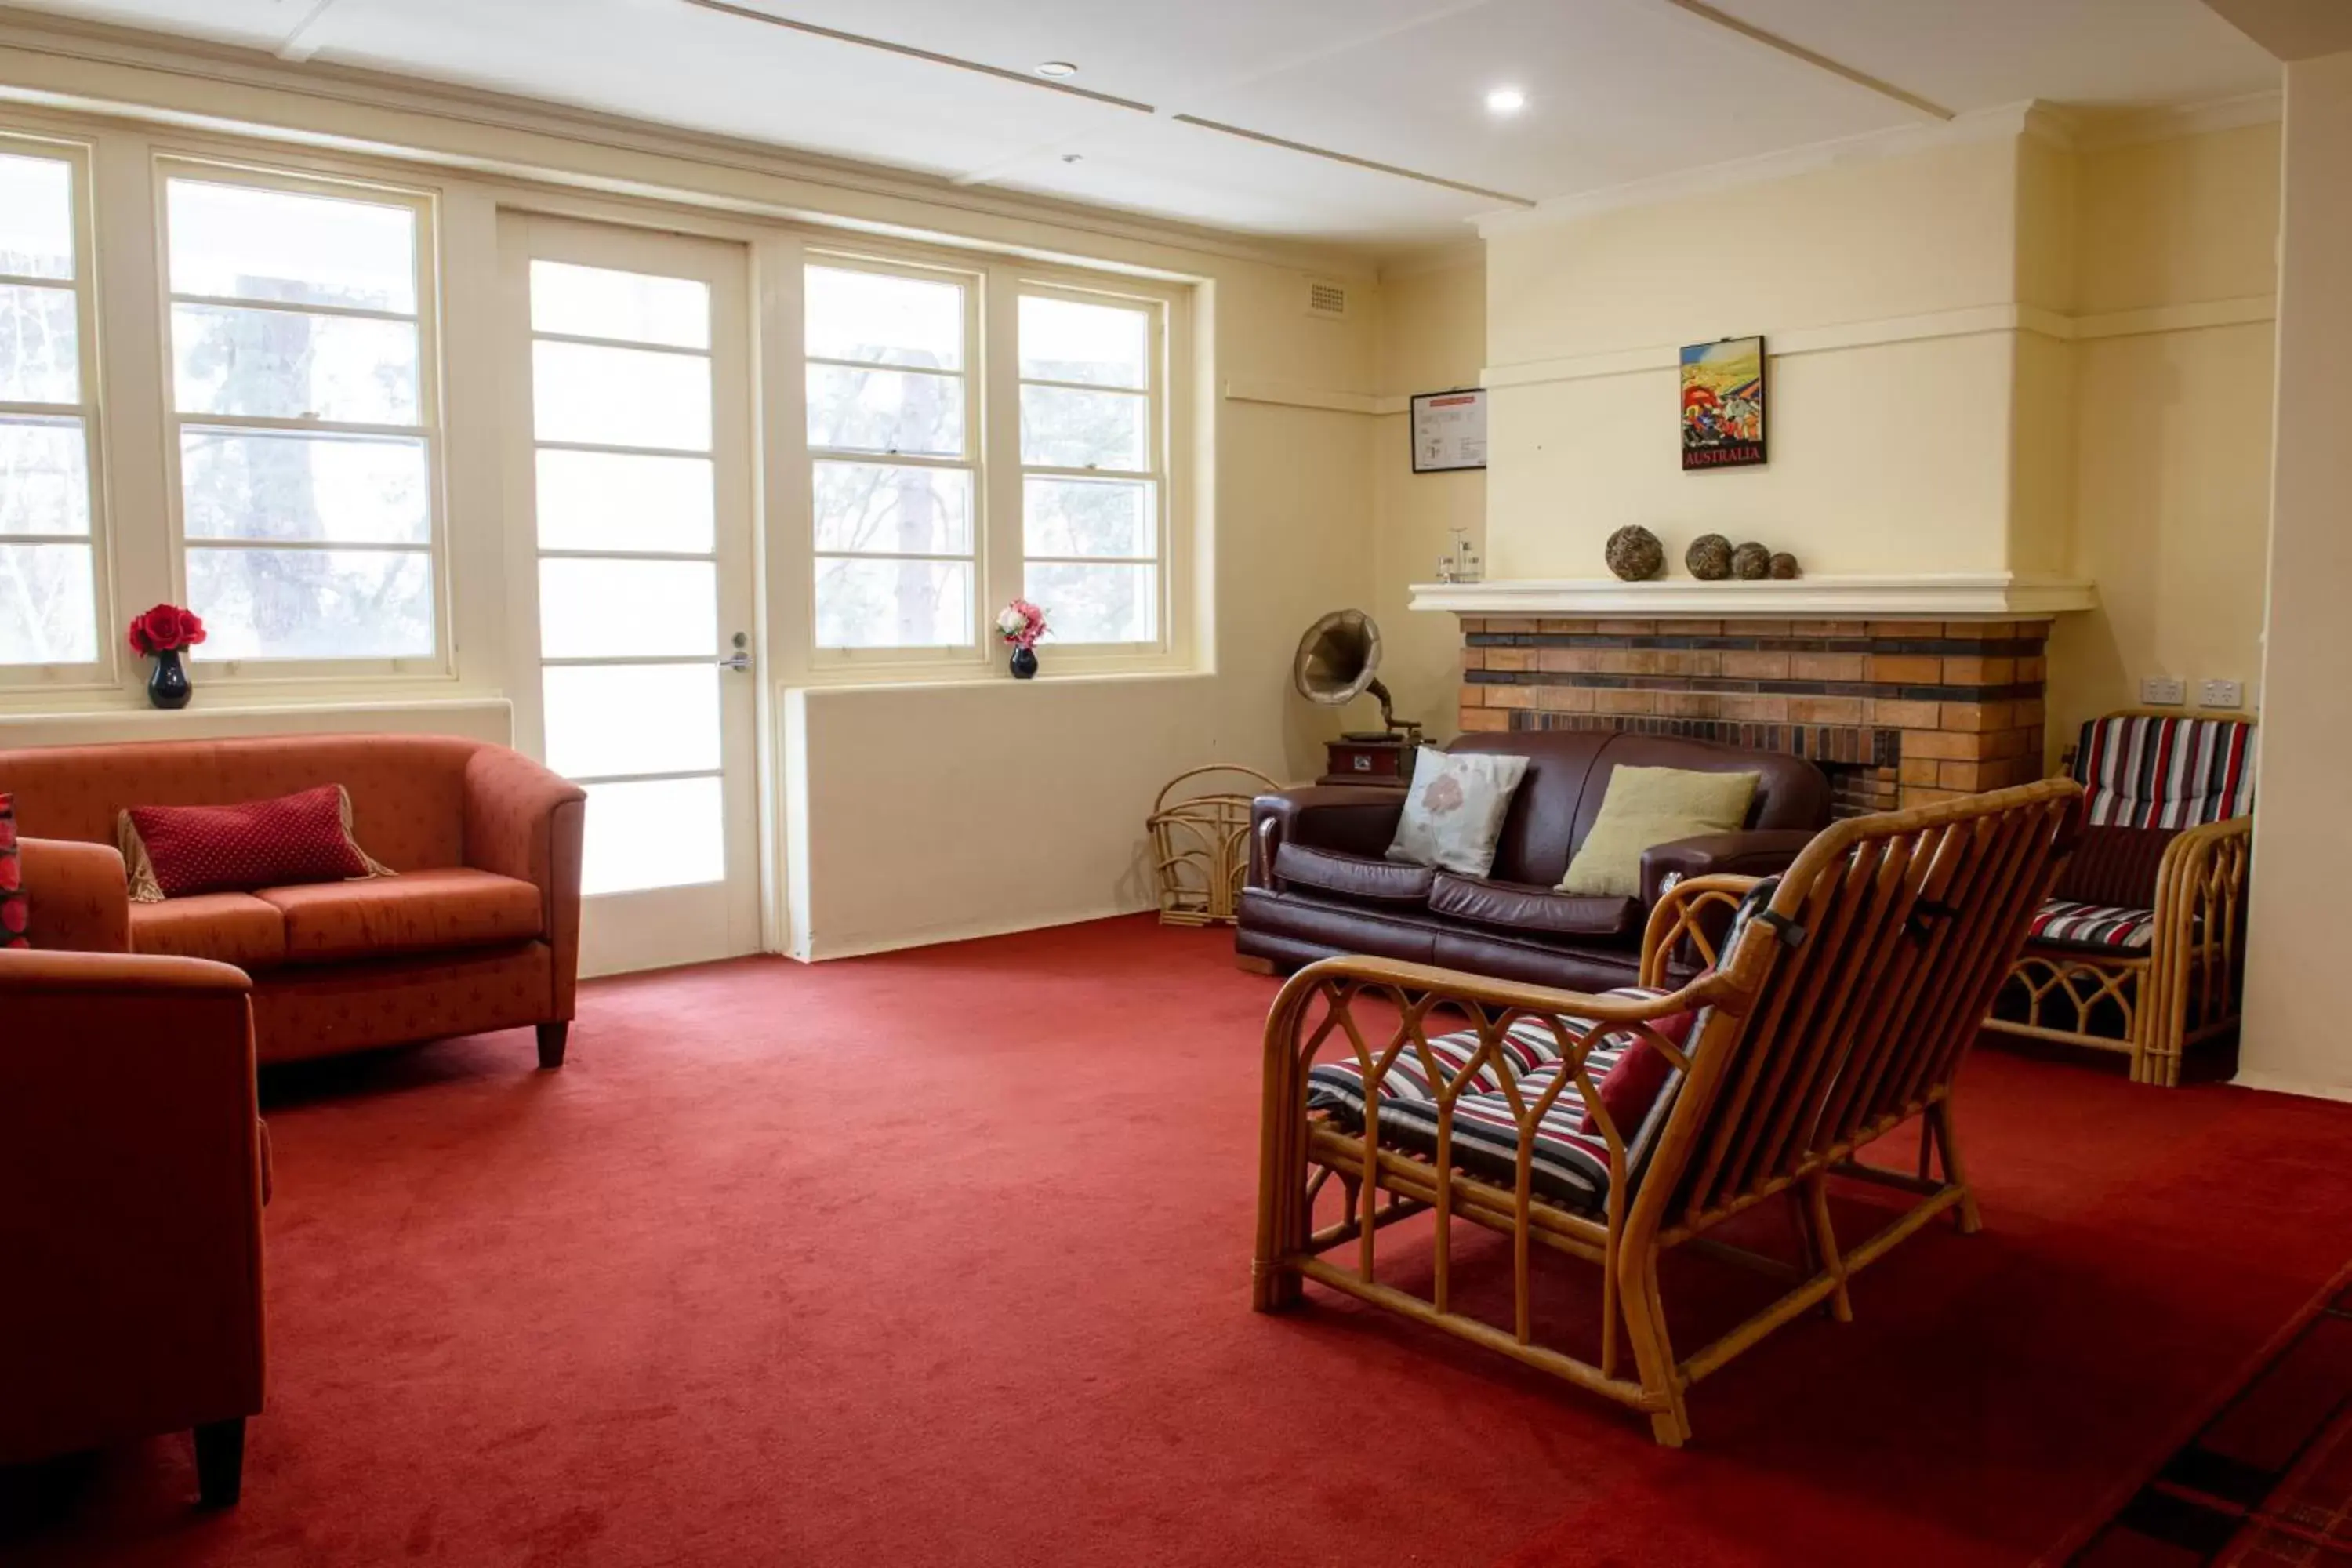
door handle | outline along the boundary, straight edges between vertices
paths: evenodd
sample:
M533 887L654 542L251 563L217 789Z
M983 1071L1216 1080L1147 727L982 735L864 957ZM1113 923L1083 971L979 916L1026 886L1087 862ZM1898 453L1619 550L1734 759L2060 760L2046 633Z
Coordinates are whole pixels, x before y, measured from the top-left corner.
M750 672L753 663L751 656L747 652L739 652L729 657L720 658L716 661L719 666L740 672Z

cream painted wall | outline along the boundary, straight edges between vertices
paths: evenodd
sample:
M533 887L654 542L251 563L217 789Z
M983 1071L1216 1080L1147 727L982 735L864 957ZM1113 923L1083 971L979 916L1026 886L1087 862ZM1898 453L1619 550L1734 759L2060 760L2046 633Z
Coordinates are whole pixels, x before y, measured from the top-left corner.
M2009 563L2017 277L2021 141L2013 132L1568 221L1504 224L1489 234L1487 362L1495 386L1488 518L1492 576L1586 577L1602 574L1601 542L1616 527L1637 521L1661 535L1676 574L1684 544L1707 531L1794 551L1812 573L2000 570ZM1675 347L1759 331L1771 353L1770 462L1762 468L1685 474L1677 465Z
M1837 165L1780 180L1489 234L1489 364L1499 365L1709 339L1729 334L1900 318L2006 299L2011 280L2015 140L1989 138L1900 156Z
M2166 674L2191 682L2218 678L2245 682L2251 702L2260 667L2270 462L2280 131L2273 123L2085 153L2079 157L2073 307L2086 321L2133 329L2074 342L2074 572L2099 584L2100 608L2059 622L2051 646L2050 737L2053 753L2088 718L2135 702L2140 678ZM2222 324L2192 324L2195 311L2235 304Z
M1296 697L1288 680L1295 639L1326 608L1370 602L1374 576L1364 534L1372 507L1372 420L1359 413L1214 396L1205 399L1213 549L1202 571L1213 595L1212 668L1192 674L1055 677L1050 647L1037 680L800 688L785 691L782 780L793 907L790 951L819 959L1150 909L1157 903L1143 825L1160 788L1176 774L1208 763L1241 763L1285 783L1314 777L1340 717ZM1214 340L1219 382L1270 379L1364 395L1373 362L1370 324L1318 322L1299 310L1302 279L1275 268L1223 268L1202 327Z
M2340 909L2352 879L2352 830L2346 822L2347 781L2352 774L2352 628L2342 608L2343 585L2352 579L2352 528L2345 500L2352 492L2352 457L2343 367L2352 360L2352 300L2343 285L2352 275L2352 52L2287 66L2279 288L2277 404L2264 670L2264 716L2252 880L2252 913L2240 1081L2352 1099L2352 1042L2332 980L2343 958Z
M1459 635L1454 616L1409 610L1410 584L1433 580L1438 559L1454 549L1456 526L1484 552L1487 484L1485 471L1413 474L1406 401L1412 394L1478 384L1486 342L1486 282L1483 257L1475 247L1381 279L1379 299L1376 384L1385 407L1397 407L1374 420L1372 460L1375 475L1374 597L1370 607L1383 630L1383 672L1400 716L1421 720L1432 740L1450 739L1458 730ZM1360 726L1365 715L1349 711Z
M1983 333L1770 357L1768 465L1692 474L1680 471L1676 427L1678 374L1671 365L1496 390L1489 413L1494 463L1487 477L1490 576L1584 579L1605 575L1601 546L1610 533L1631 521L1647 527L1666 544L1669 574L1683 576L1682 551L1693 538L1710 531L1794 552L1809 572L1842 574L2000 570L2005 564L2012 344L2003 335ZM1693 321L1692 342L1722 334ZM1506 328L1489 324L1499 351Z
M1340 721L1292 692L1289 664L1297 635L1326 608L1370 602L1373 574L1363 531L1371 510L1372 421L1360 414L1224 400L1217 435L1216 668L1196 675L1053 678L1050 668L1035 681L797 689L787 694L783 779L793 873L804 918L796 923L793 951L815 959L1150 909L1157 903L1143 824L1161 786L1178 773L1210 762L1240 763L1286 783L1321 772L1321 742ZM1225 296L1239 300L1220 334L1238 374L1298 367L1329 327L1281 310L1244 282Z
M2050 739L2053 760L2084 718L2133 703L2142 675L2253 681L2259 656L2262 542L2267 503L2278 127L2262 124L2076 153L2031 134L1969 143L1541 226L1508 225L1489 241L1488 366L1496 383L1488 549L1494 576L1599 576L1605 535L1632 521L1660 534L1677 575L1682 544L1705 531L1792 548L1813 573L1993 570L2095 580L2101 608L2059 620L2053 643ZM1772 351L1771 462L1764 468L1685 476L1675 465L1672 344L1760 330ZM1718 235L1738 236L1739 268L1717 268L1711 260Z
M127 371L108 389L124 490L155 498L153 264L132 219L150 194L132 178L158 145L199 144L265 163L308 163L431 188L445 204L448 495L458 649L450 679L346 689L211 693L185 713L161 716L138 706L134 687L0 703L0 745L333 727L508 732L507 699L537 680L529 636L506 637L513 574L530 569L529 523L506 504L505 331L495 237L500 208L677 227L774 249L828 216L907 239L1129 269L1192 285L1195 360L1187 365L1199 600L1192 669L1109 679L1056 673L1015 684L993 659L973 679L917 687L782 682L771 704L787 853L770 865L773 943L823 955L1150 908L1143 821L1162 782L1200 763L1242 761L1285 780L1312 775L1338 719L1290 692L1288 662L1297 634L1322 609L1372 601L1374 310L1335 322L1306 315L1307 279L1338 276L1372 297L1370 267L1359 258L972 192L909 193L905 178L857 176L621 127L563 135L509 104L478 117L421 90L315 97L301 76L264 64L202 75L22 47L0 28L0 89L137 108L125 118L91 118L0 105L0 123L94 137L132 239L100 258L121 295L106 321ZM764 342L797 342L798 319L765 287L754 310ZM1295 403L1223 397L1228 379L1298 388ZM772 551L789 549L790 529L772 504L765 522ZM213 126L202 134L142 119L154 112ZM788 648L762 649L772 672L797 662ZM149 552L132 568L161 582L163 564Z

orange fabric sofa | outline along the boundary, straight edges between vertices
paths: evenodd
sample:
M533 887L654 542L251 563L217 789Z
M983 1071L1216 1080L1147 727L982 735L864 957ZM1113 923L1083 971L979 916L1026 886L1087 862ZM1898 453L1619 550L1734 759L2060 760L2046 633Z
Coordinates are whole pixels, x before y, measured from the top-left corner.
M264 1405L261 1210L265 1157L256 1108L248 977L236 968L193 959L0 949L0 1227L6 1285L0 1300L0 1466L188 1428L195 1434L199 1491L206 1504L235 1503L241 1481L245 1420ZM29 876L48 876L62 859L37 843L24 856Z
M256 1053L264 1064L508 1027L536 1026L542 1067L562 1065L576 989L583 792L512 749L458 738L407 735L341 735L0 750L0 792L15 795L34 947L211 960L250 974ZM118 813L131 805L222 805L265 799L332 783L348 789L356 841L397 877L131 903L116 837Z

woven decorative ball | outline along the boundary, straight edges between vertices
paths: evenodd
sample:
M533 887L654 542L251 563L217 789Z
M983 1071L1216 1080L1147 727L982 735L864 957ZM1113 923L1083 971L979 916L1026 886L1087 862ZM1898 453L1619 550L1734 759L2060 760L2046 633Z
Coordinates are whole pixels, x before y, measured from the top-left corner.
M1732 569L1737 577L1742 580L1759 580L1767 578L1769 574L1771 552L1760 542L1749 542L1738 545L1732 554Z
M1771 555L1769 563L1769 577L1778 580L1792 580L1801 577L1801 571L1799 560L1790 552L1777 552Z
M1605 542L1604 556L1609 568L1621 581L1642 581L1656 576L1663 568L1664 558L1663 548L1657 538L1645 528L1630 525L1615 531Z
M1687 548L1685 558L1686 569L1698 580L1723 581L1732 574L1732 544L1724 535L1711 533L1699 536Z

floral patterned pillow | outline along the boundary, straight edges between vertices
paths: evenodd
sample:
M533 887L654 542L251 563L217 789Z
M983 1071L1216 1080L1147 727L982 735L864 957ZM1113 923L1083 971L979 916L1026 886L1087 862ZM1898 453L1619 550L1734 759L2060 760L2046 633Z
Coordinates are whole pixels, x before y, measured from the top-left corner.
M29 900L23 887L20 853L14 815L12 795L0 794L0 948L28 948Z
M1425 745L1419 752L1404 810L1386 858L1393 861L1440 868L1473 877L1485 877L1493 865L1502 824L1513 795L1528 764L1524 757L1479 752L1450 753Z

